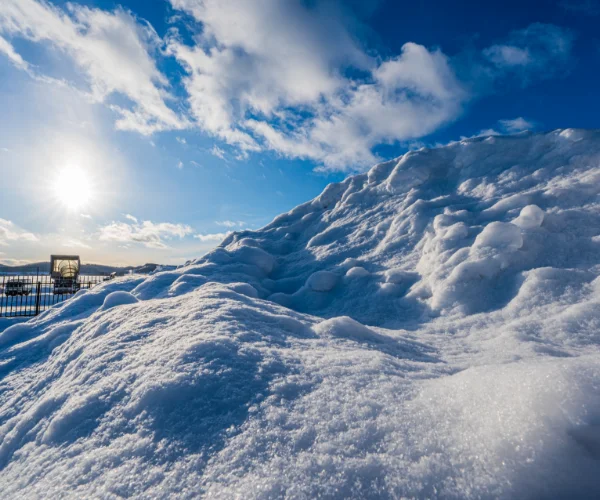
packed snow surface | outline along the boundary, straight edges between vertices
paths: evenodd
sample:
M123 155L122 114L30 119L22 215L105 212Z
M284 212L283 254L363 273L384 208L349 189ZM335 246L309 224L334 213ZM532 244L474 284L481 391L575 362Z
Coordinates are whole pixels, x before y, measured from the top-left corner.
M118 497L312 498L491 497L509 498L600 497L600 132L565 129L549 133L470 139L432 150L417 150L327 188L319 197L282 215L261 230L233 233L215 251L181 268L144 277L133 276L107 282L49 310L33 320L6 328L0 335L0 490L3 498Z

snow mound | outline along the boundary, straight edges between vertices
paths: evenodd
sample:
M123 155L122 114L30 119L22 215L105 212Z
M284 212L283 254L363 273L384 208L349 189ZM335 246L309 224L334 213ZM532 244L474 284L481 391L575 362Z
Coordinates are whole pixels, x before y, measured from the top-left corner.
M178 269L111 280L58 305L26 323L0 322L0 483L3 498L112 497L322 498L499 498L599 497L600 459L600 131L571 130L464 140L439 149L414 151L329 187L320 196L281 215L261 230L231 233L216 250Z

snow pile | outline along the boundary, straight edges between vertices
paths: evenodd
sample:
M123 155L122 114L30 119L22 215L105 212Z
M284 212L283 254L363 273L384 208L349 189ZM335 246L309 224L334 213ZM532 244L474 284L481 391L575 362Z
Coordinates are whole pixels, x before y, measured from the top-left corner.
M132 276L105 283L32 319L0 332L0 487L4 497L214 496L219 498L510 497L595 497L600 495L600 142L599 132L566 130L544 134L470 139L438 149L412 152L327 188L318 198L280 216L262 230L232 233L217 250L183 267L146 277Z

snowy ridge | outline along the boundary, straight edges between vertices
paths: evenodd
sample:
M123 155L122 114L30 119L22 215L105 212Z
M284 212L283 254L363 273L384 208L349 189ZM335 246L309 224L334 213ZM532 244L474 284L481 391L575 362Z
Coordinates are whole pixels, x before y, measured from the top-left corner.
M564 130L547 133L470 139L437 149L412 152L327 188L320 196L280 216L262 230L232 233L217 250L185 267L144 278L134 276L101 285L31 320L0 332L0 488L7 497L105 496L186 497L202 494L220 498L411 497L481 497L598 496L600 484L600 131Z

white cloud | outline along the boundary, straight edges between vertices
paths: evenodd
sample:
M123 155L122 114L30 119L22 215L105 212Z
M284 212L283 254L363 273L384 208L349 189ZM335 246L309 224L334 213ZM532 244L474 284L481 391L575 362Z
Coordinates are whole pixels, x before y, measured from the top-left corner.
M134 216L130 214L124 214L125 218L132 221L133 222L137 224L138 223L138 219Z
M20 69L27 71L29 70L29 64L16 52L11 44L7 40L0 36L0 53L3 53L14 65Z
M534 129L536 125L532 122L527 120L522 117L517 117L519 118L511 119L499 120L499 124L501 125L502 129L508 133L517 133L522 131Z
M173 7L191 15L203 26L193 46L186 45L175 35L168 40L168 49L186 69L185 85L189 95L190 108L199 126L245 153L267 148L284 156L306 158L322 164L324 169L348 170L369 166L379 158L372 151L377 145L421 138L459 117L465 104L479 95L469 78L483 78L485 87L493 87L496 81L518 74L522 84L547 71L547 66L555 60L566 58L571 51L571 33L552 25L534 24L523 30L513 32L502 42L483 50L461 75L466 81L457 76L453 61L438 49L430 49L414 43L406 43L399 55L382 60L372 56L358 44L342 20L337 2L311 2L310 6L300 0L170 0Z
M460 114L466 95L449 65L447 57L439 51L430 51L418 44L406 43L398 57L380 64L372 73L372 81L351 88L341 98L333 100L326 107L319 109L318 116L300 126L291 134L281 133L265 122L249 122L248 126L264 137L271 149L279 150L284 155L310 158L323 163L328 168L342 170L371 165L378 160L371 150L378 144L417 138L429 134L445 123L453 120Z
M473 136L462 136L461 139L492 136L498 135L519 133L527 130L531 130L535 128L535 123L531 121L527 120L522 117L519 117L514 119L508 119L498 120L496 127L494 128L483 129Z
M79 248L90 249L93 248L89 245L85 243L80 240L74 239L69 239L64 242L63 241L63 246L69 248Z
M202 33L198 35L198 45L191 47L183 44L176 37L169 41L169 51L187 68L189 75L185 82L190 98L191 110L201 127L228 142L248 151L261 149L254 138L237 124L243 121L250 110L271 118L280 112L282 107L310 105L325 95L332 95L344 81L339 72L340 66L350 63L358 67L367 68L371 61L357 45L340 21L342 17L339 12L333 12L333 3L318 2L309 8L299 0L284 2L276 0L171 0L173 7L187 12L203 23Z
M38 241L38 237L32 233L22 229L9 220L0 218L0 246L7 246L9 242L24 241L33 242Z
M8 266L22 266L33 263L29 260L20 259L4 258L0 258L0 264Z
M92 219L92 216L88 214L81 213L80 216L81 217L87 219Z
M230 233L231 232L225 232L227 233L222 233L202 234L198 234L194 235L194 238L196 238L203 242L220 242L224 240Z
M178 161L177 165L176 165L179 170L183 169L183 165L184 166L182 161Z
M217 146L215 144L212 149L210 151L211 154L223 160L225 159L225 151Z
M100 241L112 241L124 243L129 243L134 242L144 244L147 248L165 249L169 246L164 242L177 238L182 238L192 233L193 231L190 226L182 224L164 223L156 223L149 221L135 222L130 224L122 222L113 222L101 228L98 236Z
M186 81L192 111L201 127L244 151L254 151L265 147L286 156L308 158L324 164L327 168L345 169L369 165L377 159L370 150L378 144L419 137L456 118L460 113L466 96L443 53L407 42L399 56L382 62L368 55L356 42L342 22L345 17L338 11L331 15L336 3L317 2L309 8L302 1L280 2L276 0L256 1L170 0L174 7L188 12L204 25L198 45L191 47L172 37L168 48L189 72ZM363 76L357 78L344 77L344 68L351 66ZM222 151L212 152L222 158Z
M158 69L153 58L161 41L149 24L141 24L130 13L120 9L109 12L68 3L68 12L45 2L33 0L3 0L0 4L0 32L8 36L25 38L34 42L50 43L72 58L89 81L91 98L102 101L112 93L121 93L134 103L132 110L115 105L111 106L120 116L116 124L117 128L148 134L158 130L183 128L186 122L166 105L168 80ZM16 65L25 68L27 64L6 40L0 41L0 51L7 55Z
M237 221L226 220L222 221L215 221L216 224L222 226L230 228L237 227L242 227L246 225L247 224L243 221Z
M535 79L552 77L563 70L570 56L573 34L554 25L537 23L516 31L487 48L450 57L440 49L407 42L399 54L381 57L361 44L355 34L360 31L359 21L342 6L343 2L318 0L168 0L178 12L177 23L186 23L186 13L199 23L191 44L183 39L173 27L162 41L151 26L123 9L107 11L70 4L63 10L41 0L3 0L0 9L0 51L25 70L30 65L15 51L10 39L19 37L51 44L72 58L88 79L92 98L102 102L116 92L132 102L131 107L110 105L119 115L116 127L146 133L197 127L232 146L231 157L244 158L253 152L271 150L285 157L310 159L326 170L353 170L367 168L379 159L374 151L378 145L419 140L460 117L467 103L509 81L525 86ZM186 102L178 102L168 79L157 67L159 57L174 57L186 71L182 83L187 93ZM215 144L210 153L224 160L226 152ZM173 109L188 109L186 117ZM186 138L175 137L180 144L186 144Z

